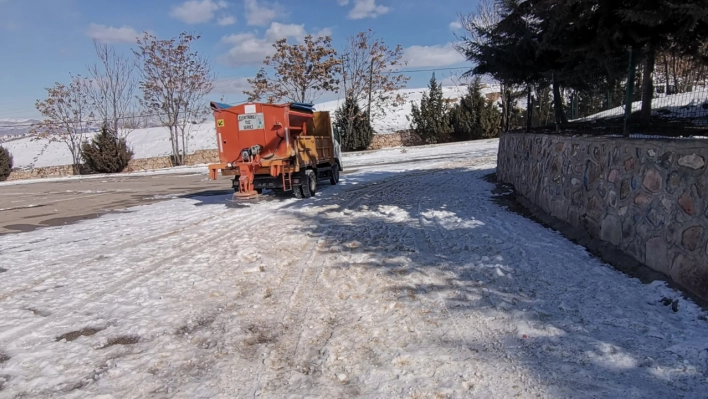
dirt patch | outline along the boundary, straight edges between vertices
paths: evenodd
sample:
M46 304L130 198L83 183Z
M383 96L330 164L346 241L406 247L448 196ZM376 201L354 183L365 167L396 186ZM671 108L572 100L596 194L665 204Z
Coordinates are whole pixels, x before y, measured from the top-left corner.
M51 313L47 311L40 310L35 308L27 308L26 310L30 311L34 314L43 317L47 317L51 315Z
M116 345L132 345L136 344L140 341L140 337L136 336L120 336L111 339L103 346L98 349L104 349Z
M1 267L0 268L0 273L3 273L8 271L9 270Z
M57 337L56 337L55 341L59 341L66 340L68 343L75 340L82 336L92 336L99 332L105 328L88 328L83 328L85 329L69 332Z
M186 335L191 334L200 329L210 326L215 320L215 316L208 316L210 317L205 317L197 320L193 323L189 323L181 327L175 331L175 335Z
M1 364L9 360L10 358L10 356L5 354L6 353L0 352L0 364Z
M574 227L567 223L548 214L525 198L516 194L513 186L497 181L496 172L483 177L485 181L496 185L492 193L496 195L492 199L499 205L509 210L559 233L572 242L585 247L589 253L618 270L647 284L657 281L666 282L669 287L681 292L705 310L708 310L708 301L703 300L672 281L669 277L650 268L634 258L628 255L612 244L592 237L589 233L581 228ZM679 305L674 303L673 307Z
M253 335L245 340L244 341L245 344L251 346L259 344L264 344L271 343L276 341L277 337L273 334L272 329L268 329L254 324L250 324L246 329L246 330Z
M31 224L14 224L12 225L8 225L4 226L6 229L11 230L18 232L29 232L42 227L43 226Z

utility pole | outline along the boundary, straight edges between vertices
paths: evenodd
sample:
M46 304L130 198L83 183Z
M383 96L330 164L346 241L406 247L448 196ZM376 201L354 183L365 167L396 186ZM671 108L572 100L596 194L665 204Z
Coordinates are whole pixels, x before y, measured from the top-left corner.
M370 65L369 84L368 102L367 113L368 122L370 125L371 121L371 99L372 95L373 77L373 70L374 58L372 57Z

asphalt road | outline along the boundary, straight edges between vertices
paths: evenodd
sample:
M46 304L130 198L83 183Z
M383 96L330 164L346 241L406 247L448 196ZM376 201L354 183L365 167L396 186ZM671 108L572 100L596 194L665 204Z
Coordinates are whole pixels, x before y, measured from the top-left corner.
M0 235L31 231L39 228L64 225L118 211L133 206L147 204L177 196L187 196L205 192L222 191L226 193L231 191L231 183L228 178L222 177L215 181L210 181L206 174L184 173L186 174L169 174L146 176L126 176L102 178L72 179L45 182L39 181L26 184L4 185L0 187Z

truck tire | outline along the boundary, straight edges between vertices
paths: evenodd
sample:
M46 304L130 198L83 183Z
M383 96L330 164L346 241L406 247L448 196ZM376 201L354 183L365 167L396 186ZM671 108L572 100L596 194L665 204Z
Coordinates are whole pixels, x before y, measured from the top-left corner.
M317 187L317 179L315 174L313 170L306 170L305 174L305 178L302 187L303 198L309 198L315 195Z
M296 198L301 199L303 198L303 192L301 186L293 186L293 191Z
M339 180L339 166L336 162L332 167L331 175L330 180L330 184L334 185L338 184Z

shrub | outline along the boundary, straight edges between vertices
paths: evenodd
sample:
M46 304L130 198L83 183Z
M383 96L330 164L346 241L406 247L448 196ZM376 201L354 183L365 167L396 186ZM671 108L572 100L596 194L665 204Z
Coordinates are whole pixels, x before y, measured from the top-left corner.
M434 73L429 84L429 91L423 94L420 106L413 104L409 120L411 120L413 131L417 134L427 143L432 144L449 141L449 137L453 130L450 123L450 119L448 113L450 103L443 98L442 84L438 84Z
M94 136L91 142L87 142L82 145L82 154L85 161L85 165L91 172L100 173L118 173L124 170L127 166L133 155L133 151L128 147L125 138L119 138L110 130L105 125L99 133Z
M482 86L480 78L476 78L473 84L469 86L468 93L450 110L450 119L453 130L453 137L458 140L470 140L497 137L499 133L501 122L501 113L493 102L486 100L482 93Z
M0 181L5 181L9 176L13 167L13 158L9 151L5 147L0 146Z
M369 122L367 113L361 110L355 99L348 97L345 102L335 113L335 129L341 133L341 145L343 150L364 150L369 147L372 141L374 132Z

